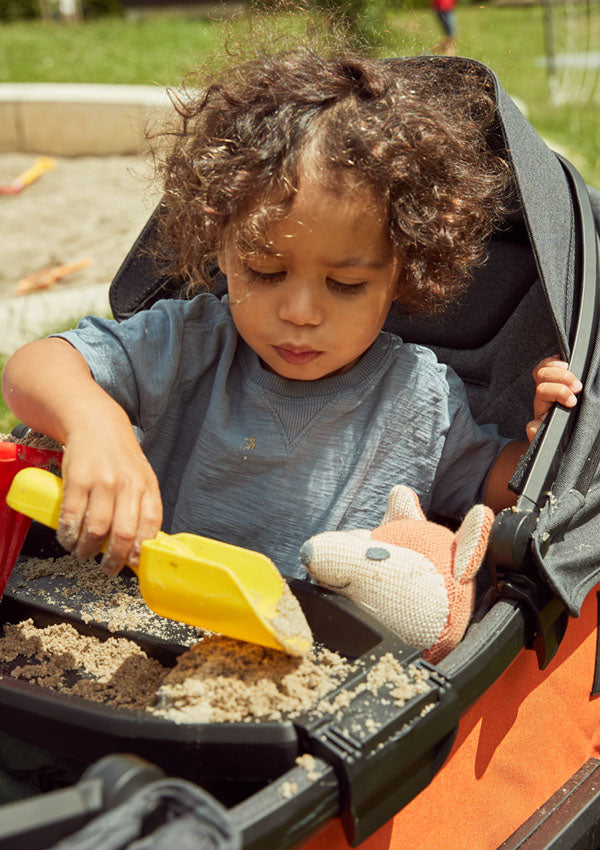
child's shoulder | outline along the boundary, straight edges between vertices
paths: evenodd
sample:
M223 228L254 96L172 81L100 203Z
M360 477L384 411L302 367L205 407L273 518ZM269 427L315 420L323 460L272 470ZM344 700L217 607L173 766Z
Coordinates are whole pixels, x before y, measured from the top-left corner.
M450 366L440 361L434 351L430 348L421 344L405 342L396 335L385 332L392 357L392 367L402 380L410 379L416 387L425 387L432 393L441 392L448 395L462 394L463 384L460 378Z
M230 309L226 299L221 300L209 291L205 291L188 298L184 297L160 299L151 306L135 314L124 323L149 329L169 328L171 332L186 333L208 328L233 328L233 322Z
M220 357L225 350L234 350L238 336L227 298L221 299L209 292L202 292L189 299L176 299L157 302L149 312L158 311L159 315L158 325L154 329L161 338L168 336L182 351L197 352L202 351L205 358Z
M443 374L448 367L439 360L434 350L422 344L407 342L394 333L384 331L381 335L387 342L393 361L419 373L428 374Z
M227 301L219 298L209 291L203 291L190 297L170 298L162 299L156 302L149 308L149 312L160 311L170 314L179 314L186 320L191 321L222 316L226 318L231 315Z

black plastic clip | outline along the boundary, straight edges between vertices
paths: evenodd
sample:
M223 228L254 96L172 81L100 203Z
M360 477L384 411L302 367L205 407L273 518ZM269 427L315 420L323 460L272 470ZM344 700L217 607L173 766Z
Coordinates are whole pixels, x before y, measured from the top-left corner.
M432 666L418 658L412 663L428 680L427 690L402 705L394 704L393 698L382 699L380 695L374 696L367 690L334 719L325 720L310 732L307 743L312 753L333 765L337 774L342 796L342 819L348 842L353 846L358 845L385 823L429 783L449 753L458 728L460 707L457 693L449 681Z
M513 508L502 510L496 518L493 526L488 549L488 558L496 588L500 596L517 600L522 603L530 615L535 629L528 645L535 649L540 669L545 669L556 653L566 631L568 616L565 606L551 591L538 573L531 554L531 537L537 522L537 513L533 511L523 511Z

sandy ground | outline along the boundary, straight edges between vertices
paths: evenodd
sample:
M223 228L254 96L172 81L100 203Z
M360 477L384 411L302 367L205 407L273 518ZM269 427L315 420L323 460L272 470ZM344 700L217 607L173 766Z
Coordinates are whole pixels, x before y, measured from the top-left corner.
M146 160L132 157L103 157L56 158L57 166L17 195L0 197L0 299L11 298L20 279L44 267L71 263L88 259L92 260L91 266L66 277L52 288L56 292L98 285L107 286L154 207L157 194L149 178L150 166ZM0 185L9 183L33 163L35 156L30 154L0 154Z

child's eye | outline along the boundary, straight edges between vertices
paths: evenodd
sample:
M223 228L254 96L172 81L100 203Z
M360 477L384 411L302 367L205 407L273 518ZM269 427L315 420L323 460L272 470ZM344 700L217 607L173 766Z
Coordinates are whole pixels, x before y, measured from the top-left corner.
M273 283L281 282L285 277L286 271L279 271L269 272L257 270L247 266L247 272L252 280Z
M357 295L365 291L367 285L366 282L360 282L353 284L345 284L328 277L327 281L329 286L333 290L342 294Z

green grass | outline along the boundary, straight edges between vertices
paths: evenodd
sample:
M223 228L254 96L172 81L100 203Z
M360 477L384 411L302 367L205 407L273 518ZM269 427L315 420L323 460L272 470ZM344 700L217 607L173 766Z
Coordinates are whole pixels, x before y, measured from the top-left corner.
M22 21L0 25L0 82L56 82L161 85L178 85L187 72L202 65L208 57L221 56L221 61L226 61L230 46L234 49L238 40L243 50L248 42L280 43L287 31L301 34L295 38L301 41L305 18L298 16L269 16L266 33L258 17L251 23L223 22L206 18L189 18L166 13L158 15L130 20L117 17L108 17L67 25L37 21Z
M180 18L165 18L125 22L119 18L107 18L66 26L57 23L47 24L39 21L4 24L0 28L0 82L56 82L163 85L178 83L185 72L201 60L202 56L218 38L220 27L217 22L187 20Z
M219 50L225 57L227 37L236 38L236 31L216 21L160 15L136 20L105 18L67 26L37 22L16 22L0 26L0 82L86 82L176 85L190 68L200 65L208 54ZM547 74L538 61L544 57L542 6L498 7L483 3L459 6L460 54L478 59L493 67L507 91L526 103L529 120L545 138L571 156L588 181L600 186L600 103L556 108L549 104ZM428 7L408 11L388 10L388 44L384 52L399 55L426 52L440 37L437 20ZM300 30L303 26L301 17L280 19L272 16L267 25L275 30L289 25L290 19Z

